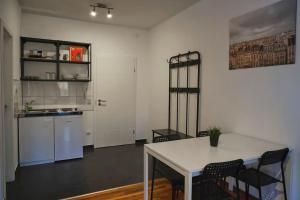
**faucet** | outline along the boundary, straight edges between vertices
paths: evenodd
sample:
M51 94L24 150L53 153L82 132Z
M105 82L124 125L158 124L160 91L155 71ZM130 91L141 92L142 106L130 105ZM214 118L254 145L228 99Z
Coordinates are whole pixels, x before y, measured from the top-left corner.
M28 112L32 110L33 109L32 106L32 104L36 101L32 100L30 102L26 102L25 105L25 112Z

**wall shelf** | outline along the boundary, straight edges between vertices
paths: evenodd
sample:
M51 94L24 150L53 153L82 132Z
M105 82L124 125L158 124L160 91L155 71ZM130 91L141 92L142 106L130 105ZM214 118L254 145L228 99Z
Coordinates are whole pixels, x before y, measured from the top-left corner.
M86 80L82 79L80 80L66 79L62 80L64 79L55 80L57 79L53 80L49 79L30 79L25 78L21 79L21 81L25 81L38 82L90 82L90 80Z
M74 80L76 79L60 79L57 81L62 82L90 82L90 80L78 79Z
M45 79L35 79L21 78L21 81L31 81L40 82L38 81L43 82L57 82L56 78L55 80Z
M22 61L35 62L44 62L57 63L57 60L50 59L36 58L21 58L21 63Z
M20 58L21 66L21 81L31 81L70 82L87 82L91 81L92 73L91 44L87 43L67 41L57 40L53 40L37 38L21 37L21 60ZM70 47L83 48L86 55L84 61L60 60L60 51L67 51L68 53ZM37 47L35 46L41 46L40 49L46 52L51 46L54 59L29 57L25 53L25 49L28 53L28 51ZM45 74L49 72L57 74L55 79L47 79ZM79 74L80 78L76 79L71 79L71 77ZM40 77L35 79L26 78L30 76ZM27 45L32 45L30 49ZM46 47L46 51L42 49Z
M91 64L91 62L85 62L81 61L83 62L70 61L66 61L60 60L59 63L73 64Z

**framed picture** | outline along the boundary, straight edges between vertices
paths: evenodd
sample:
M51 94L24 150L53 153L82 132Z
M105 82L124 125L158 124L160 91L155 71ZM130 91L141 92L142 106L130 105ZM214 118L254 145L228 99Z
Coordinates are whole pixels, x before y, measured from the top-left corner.
M70 47L70 61L77 62L81 62L83 61L83 57L85 50L85 48L81 47Z
M248 68L252 68L278 65L295 64L296 44L296 28L297 6L297 0L283 0L269 6L256 10L235 18L230 21L230 31L229 70Z

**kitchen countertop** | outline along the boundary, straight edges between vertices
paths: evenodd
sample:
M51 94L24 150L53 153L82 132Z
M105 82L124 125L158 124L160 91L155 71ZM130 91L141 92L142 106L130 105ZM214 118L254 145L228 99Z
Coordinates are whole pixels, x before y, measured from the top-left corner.
M70 109L47 109L43 110L37 110L27 111L29 112L22 111L18 114L18 118L32 117L55 116L60 116L77 115L82 115L83 113L83 111L76 110Z

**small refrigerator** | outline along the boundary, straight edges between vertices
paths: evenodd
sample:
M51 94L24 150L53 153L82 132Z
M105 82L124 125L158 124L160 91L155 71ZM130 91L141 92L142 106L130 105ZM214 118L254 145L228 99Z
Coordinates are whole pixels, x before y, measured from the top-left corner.
M79 158L83 158L83 122L82 115L77 115L75 116L63 116L55 117L55 161L58 161Z
M26 166L54 162L54 134L53 117L27 117L23 118L19 118L19 150L20 166Z

